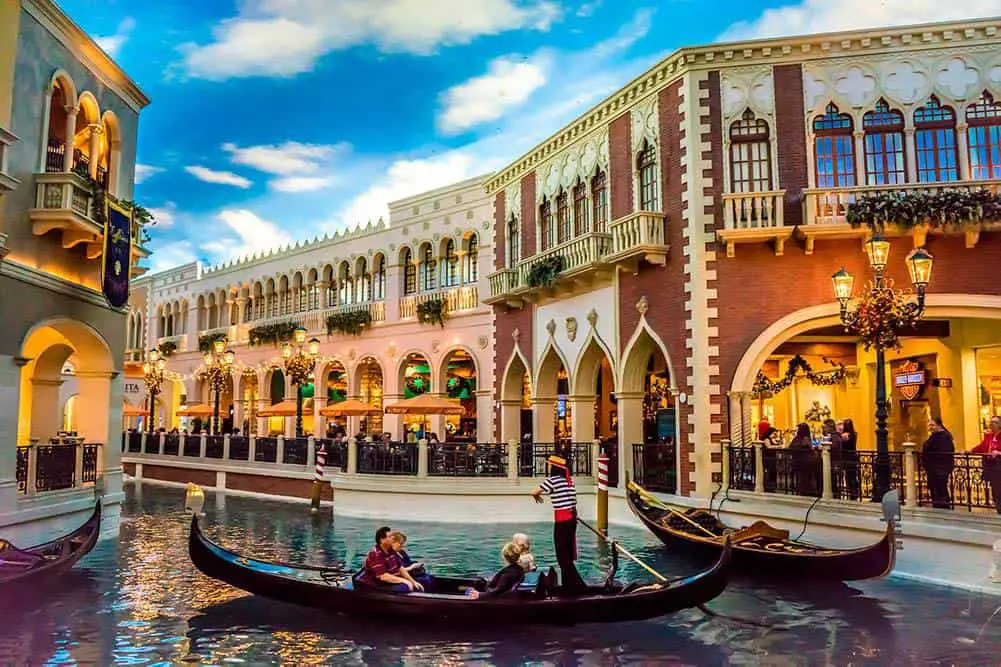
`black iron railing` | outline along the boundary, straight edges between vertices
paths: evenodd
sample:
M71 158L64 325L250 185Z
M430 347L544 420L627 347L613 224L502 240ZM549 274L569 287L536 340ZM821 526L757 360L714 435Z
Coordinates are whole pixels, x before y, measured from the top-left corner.
M255 441L255 462L277 463L277 439L272 437L258 437Z
M17 446L16 470L15 470L18 493L24 494L27 490L27 484L30 459L30 446Z
M249 458L249 438L245 436L231 436L230 441L229 459L232 460L247 461Z
M282 463L300 465L306 465L308 453L308 440L305 436L300 438L289 438L284 440L284 447Z
M347 470L348 446L346 442L341 442L335 443L329 439L319 439L315 441L316 452L320 450L321 444L325 452L325 466L328 468L338 468L342 471Z
M634 477L637 483L647 489L653 491L672 494L677 493L676 450L673 443L644 443L646 444L632 444L634 471Z
M918 505L923 506L937 506L941 508L964 509L970 511L981 508L995 510L995 504L990 479L996 475L1001 483L1001 470L995 469L995 465L1001 468L1001 463L980 454L958 453L954 454L918 454L917 486L918 490Z
M221 459L224 457L224 435L209 435L206 439L206 450L205 454L206 458Z
M188 457L200 457L201 453L201 435L194 435L185 438L184 443L183 456Z
M756 482L756 471L755 448L751 446L730 446L729 451L729 474L728 485L730 489L749 491L754 491Z
M370 474L405 475L417 475L418 444L414 443L358 443L358 472Z
M507 475L507 445L502 443L442 443L429 445L429 475L436 476L481 477L502 477Z
M591 443L586 442L582 443L529 443L521 444L522 452L520 456L519 476L537 477L545 476L547 471L547 459L553 455L559 456L567 461L573 476L592 476Z
M142 433L137 431L132 431L128 433L127 450L130 453L137 453L141 452Z
M832 490L834 497L838 499L865 502L874 501L873 493L876 476L876 466L879 452L871 450L862 450L858 451L832 451L831 456L832 478ZM899 492L901 501L905 500L904 454L900 452L890 452L887 454L890 464L890 479L891 487Z
M128 432L123 431L121 435L121 450L123 453L127 451L128 436Z
M171 455L175 456L179 453L180 439L180 434L168 434L165 439L163 455ZM186 440L191 439L192 436L185 436Z
M820 450L812 449L785 449L774 449L775 483L774 493L812 497L817 497L821 495L823 486L822 477L822 466ZM766 469L766 479L770 476Z
M69 489L76 486L76 451L77 445L36 445L36 454L35 491L42 492Z
M96 482L98 474L99 454L100 445L93 443L85 443L81 445L83 449L82 454L81 483L85 484Z

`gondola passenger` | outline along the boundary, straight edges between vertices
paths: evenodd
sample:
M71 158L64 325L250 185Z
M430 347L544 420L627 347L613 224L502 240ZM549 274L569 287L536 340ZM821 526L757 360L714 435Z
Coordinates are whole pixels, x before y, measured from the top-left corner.
M510 541L503 548L501 554L505 567L495 574L482 593L472 588L466 591L466 595L473 599L486 599L500 596L515 590L524 579L525 571L519 563L519 559L523 553L521 547Z
M428 574L423 563L413 561L405 549L407 541L407 536L400 531L393 531L390 535L392 547L398 558L400 559L401 567L410 577L420 584L427 591L431 590L434 580L432 576Z
M358 580L360 584L376 587L383 587L398 593L407 593L415 591L423 591L423 586L412 578L408 572L402 568L400 559L393 548L390 535L392 531L389 527L383 526L376 531L375 538L375 545L366 558L364 568Z

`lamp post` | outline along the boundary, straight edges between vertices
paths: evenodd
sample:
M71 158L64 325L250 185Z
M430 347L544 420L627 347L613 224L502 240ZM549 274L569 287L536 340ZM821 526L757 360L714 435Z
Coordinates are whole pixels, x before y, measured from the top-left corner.
M231 349L226 349L226 339L218 339L213 342L211 350L205 353L203 360L205 367L205 376L209 384L210 389L215 392L212 430L214 434L218 434L220 429L219 415L221 394L230 378L230 370L234 362L235 354Z
M877 234L864 245L874 277L855 304L851 304L855 278L843 268L832 276L834 292L840 306L840 318L847 331L859 337L866 350L876 349L876 437L877 451L872 501L880 501L891 485L891 472L887 424L888 408L885 365L885 349L900 347L899 336L904 329L914 327L924 313L926 289L930 281L933 257L923 249L914 249L907 258L907 266L916 296L893 288L893 281L885 276L890 254L890 243Z
M296 386L296 437L301 438L303 434L302 425L302 413L303 401L302 388L304 383L312 377L319 351L320 342L316 337L306 341L307 329L298 326L294 332L294 344L286 342L282 347L282 355L286 372L290 375L292 383Z
M157 349L149 350L148 359L142 366L145 382L149 396L149 432L153 434L154 428L154 421L155 399L161 388L165 375L166 360Z

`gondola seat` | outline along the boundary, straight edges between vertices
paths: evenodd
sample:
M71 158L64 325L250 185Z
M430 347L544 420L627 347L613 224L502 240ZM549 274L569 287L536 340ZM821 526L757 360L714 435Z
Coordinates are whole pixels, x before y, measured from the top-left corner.
M738 544L744 541L747 541L763 537L778 540L788 540L790 535L788 530L778 529L760 520L755 522L751 525L737 530L732 533L733 544Z

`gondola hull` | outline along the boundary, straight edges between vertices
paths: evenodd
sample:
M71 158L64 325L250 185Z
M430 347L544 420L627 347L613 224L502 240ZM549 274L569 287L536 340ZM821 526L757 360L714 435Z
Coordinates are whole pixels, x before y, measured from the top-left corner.
M90 518L82 526L71 533L52 541L26 549L20 549L6 542L0 544L0 587L15 585L35 585L41 582L46 582L73 568L77 562L89 553L97 542L100 535L100 527L102 508L98 500Z
M896 544L892 523L888 521L888 528L882 539L872 545L857 549L831 549L788 539L787 533L773 529L760 522L749 529L731 532L734 568L737 573L755 577L818 582L836 582L862 580L887 576L894 567ZM672 526L667 519L670 513L644 501L645 492L632 482L627 492L627 500L630 508L640 521L669 548L701 558L717 558L723 547L723 537L712 538L693 525L686 525L683 517ZM680 507L676 512L684 514Z
M634 592L608 593L596 588L579 597L537 598L529 594L512 594L489 599L473 600L458 594L394 594L363 586L353 587L349 575L338 578L324 576L324 568L264 562L241 556L214 543L202 534L197 518L193 518L189 538L189 555L195 567L205 575L255 595L353 616L401 620L417 624L432 625L445 621L451 624L552 624L561 625L639 620L661 616L703 604L719 595L727 584L730 556L729 548L723 549L713 568L687 578L667 584L642 587ZM463 584L474 584L473 580L437 578L440 588L457 590Z

